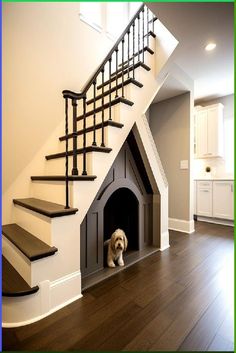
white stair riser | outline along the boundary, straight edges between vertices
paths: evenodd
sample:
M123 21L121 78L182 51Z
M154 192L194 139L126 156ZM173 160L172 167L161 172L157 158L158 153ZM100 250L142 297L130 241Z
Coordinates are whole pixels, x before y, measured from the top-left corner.
M122 88L118 89L118 90L111 93L111 101L115 99L117 93L118 97L122 97ZM124 86L124 98L130 100L129 93L129 86L134 84L129 84ZM92 111L94 106L93 102L86 106L86 110L87 112ZM103 97L104 101L104 104L108 104L110 100L109 94ZM98 99L97 101L96 99L96 108L102 106L102 99ZM111 107L111 116L114 121L115 119L113 109L112 109L114 106ZM96 94L97 96L101 94L102 92L101 88L100 90L98 90ZM104 92L109 89L109 85L108 85L104 88ZM103 111L107 113L107 117L109 113L106 109ZM87 100L93 99L93 96L92 96ZM120 84L122 81L122 79L120 79L119 82ZM115 83L113 83L112 87L116 86L115 85Z
M118 104L111 106L111 114L112 120L117 121L116 116L116 106L120 104L119 102ZM92 115L86 117L86 126L91 126L93 123L93 114L90 114ZM96 119L97 123L101 122L102 120L102 113L101 111L96 113ZM104 120L108 120L109 118L109 108L105 108L104 111ZM82 129L83 127L83 119L77 121L77 130ZM72 132L72 115L69 115L69 132ZM86 106L86 112L94 111L93 110L93 104L89 104L91 105ZM101 100L97 100L99 101L96 101L96 107L100 107L101 105ZM77 116L82 116L83 114L82 110L81 112L78 112ZM104 99L105 104L107 102L109 101L109 95L106 99L107 101L105 102L105 97Z
M31 277L31 265L30 261L7 239L3 234L2 239L2 253L4 256L11 264L24 279L30 286L32 286Z
M109 126L104 126L104 138L105 146L107 147L111 146L109 139L109 132L111 129L115 129L118 133L120 128L119 127ZM101 146L102 140L102 128L100 128L95 130L95 139L97 146ZM94 139L94 131L90 131L86 133L86 146L92 146ZM83 134L77 136L77 148L82 148L83 146L84 138ZM61 141L61 142L57 151L55 152L57 153L61 152L65 152L65 141ZM73 138L68 139L68 150L72 150L73 148Z
M27 231L31 233L38 238L47 244L51 246L53 245L52 240L52 227L51 220L50 218L30 210L25 208L18 205L14 205L13 215L13 219L14 223L16 223Z
M45 161L45 168L43 172L44 175L65 175L65 157L61 158L58 158ZM97 152L88 152L86 155L87 167L87 171L88 175L92 175L93 173L93 167L92 162L93 164L93 159L92 154L95 153L99 153ZM77 167L79 171L79 175L81 175L83 170L83 154L77 154ZM70 175L72 170L73 164L73 156L69 156L68 159L68 169Z
M118 122L119 122L119 106L125 103L118 103L112 106L111 107L111 117L113 121ZM93 126L94 122L94 117L92 113L91 115L87 116L86 119L86 127L88 127ZM109 120L110 116L109 106L108 108L105 108L103 114L104 118L104 122L105 120ZM98 124L102 122L102 112L100 111L101 112L97 112L95 117L96 119L96 124ZM83 129L84 125L83 119L77 121L77 131ZM73 130L72 125L72 115L69 115L69 133L72 133ZM87 111L92 111L93 109L92 104L88 109ZM130 87L126 87L126 91L127 91L129 95ZM65 135L65 131L61 131L61 136ZM101 102L97 102L97 106L101 106ZM78 117L81 114L77 114Z
M32 184L31 192L31 196L36 198L40 198L47 201L54 200L55 203L64 204L65 204L65 181L33 181ZM69 181L69 203L72 208L72 204L73 196L73 186L74 182L73 181ZM82 181L77 181L77 183L82 183L84 182ZM81 185L82 188L82 184Z

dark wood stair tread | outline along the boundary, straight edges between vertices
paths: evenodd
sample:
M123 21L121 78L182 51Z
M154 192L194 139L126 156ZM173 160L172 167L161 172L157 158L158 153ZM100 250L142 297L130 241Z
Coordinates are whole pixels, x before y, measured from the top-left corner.
M15 199L13 200L14 204L19 205L26 208L46 216L51 218L58 217L75 214L78 210L77 208L73 208L65 209L65 205L58 204L35 198L25 198L23 199Z
M133 57L135 57L142 54L142 53L147 51L148 52L152 55L154 54L154 52L150 47L146 46L145 45L144 49L139 50L138 52L134 53L134 55L132 54L130 54L129 59L129 61L133 60ZM124 61L124 62L125 66L128 62L128 60ZM119 64L119 67L123 66L122 65L122 64L123 63Z
M109 102L104 104L102 107L102 105L98 107L94 110L93 110L86 112L85 117L87 117L94 114L94 112L97 113L105 109L109 108L110 104L112 106L121 103L123 103L127 105L132 106L134 103L131 101L125 98L121 97L116 97L118 98L114 98L109 104ZM77 117L77 121L83 120L84 116L85 115L80 115L82 116Z
M152 70L151 69L148 65L145 64L141 61L137 61L133 67L133 65L127 66L126 67L124 70L124 75L128 73L128 69L130 73L133 69L140 67L141 67L148 71ZM111 79L104 82L104 84L100 84L97 88L97 89L101 89L104 85L105 86L111 82L115 81L116 80L116 76L118 78L122 77L122 68L117 71L117 76L115 72L111 75Z
M56 247L52 247L43 242L39 239L18 225L15 224L2 225L2 232L6 238L14 244L30 261L32 261L53 255L58 250Z
M113 150L112 149L107 147L93 146L87 146L85 149L86 153L92 152L96 152L109 153ZM60 152L58 153L45 156L46 159L49 160L53 159L62 158L66 156L66 153L64 152ZM78 154L82 154L84 150L83 148L78 148L76 152ZM73 155L73 150L69 150L71 151L68 151L68 155L71 156Z
M115 127L118 128L122 128L124 125L120 123L110 120L105 120L103 124L104 127L109 126ZM95 130L103 128L102 127L102 123L99 123L94 126L90 126L85 129L85 133L92 132L94 129L95 126ZM84 133L84 129L83 129L76 131L76 135L82 135ZM61 141L66 140L66 136L61 136L63 137L59 137L60 142ZM68 138L72 138L73 137L73 133L69 133L71 134L68 134Z
M18 297L28 295L35 293L39 290L38 286L31 288L27 283L7 260L3 255L2 257L2 295L6 297Z
M148 34L148 35L154 37L152 38L156 38L156 35L151 29ZM143 36L146 37L147 37L147 33L146 35Z
M130 72L131 70L132 72L133 68L133 62L130 62L128 66L128 64L123 67L123 68L121 67L116 71L111 74L111 76L113 79L115 75L115 78L118 73L118 77L122 77L122 70L124 70L124 74L125 76L128 72L128 67ZM148 66L145 64L140 60L139 62L138 60L138 62L134 64L134 67L135 69L140 66L146 69L148 71L150 71ZM136 64L139 64L141 65L138 65L136 68Z
M104 97L116 91L116 89L118 90L122 88L122 83L118 84L117 89L116 86L111 88L111 90L107 90L103 93L105 94L100 94L95 97L95 100L103 99L101 98ZM136 80L130 77L130 78L124 80L124 86L128 85L129 84L133 84L137 86L138 87L142 88L143 86L143 84ZM87 101L87 105L94 103L94 99L93 98Z
M65 175L51 175L47 176L43 175L44 176L31 176L31 180L34 181L65 181L66 179ZM69 175L68 178L69 181L92 181L96 179L98 177L94 175Z

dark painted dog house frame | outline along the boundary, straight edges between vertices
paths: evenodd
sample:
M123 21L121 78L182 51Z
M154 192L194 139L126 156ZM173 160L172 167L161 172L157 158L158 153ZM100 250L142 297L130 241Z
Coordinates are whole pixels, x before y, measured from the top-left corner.
M147 245L152 245L153 241L152 226L153 223L152 216L153 197L150 185L147 181L148 179L145 173L145 169L140 162L140 156L137 149L132 134L124 144L114 162L98 193L89 210L81 226L81 272L83 277L87 276L104 268L104 240L110 237L112 233L116 228L118 224L114 224L113 231L111 223L108 227L104 226L104 210L107 204L114 193L119 193L119 190L125 194L124 189L137 200L137 215L136 224L134 224L134 234L138 239L135 241L130 238L132 231L129 230L127 235L130 246L127 250L141 250ZM111 234L105 234L106 230L110 229ZM129 210L135 214L135 210Z

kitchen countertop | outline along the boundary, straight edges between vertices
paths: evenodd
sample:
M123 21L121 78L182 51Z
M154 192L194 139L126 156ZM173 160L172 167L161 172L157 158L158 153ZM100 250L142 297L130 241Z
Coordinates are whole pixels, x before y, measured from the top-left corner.
M201 177L203 178L194 178L194 180L199 181L222 181L220 180L225 181L234 181L234 179L232 178L221 178L217 177L207 178Z

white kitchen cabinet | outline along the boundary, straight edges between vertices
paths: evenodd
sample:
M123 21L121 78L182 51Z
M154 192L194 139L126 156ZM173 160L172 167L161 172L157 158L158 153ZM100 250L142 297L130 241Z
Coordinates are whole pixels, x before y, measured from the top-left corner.
M223 106L221 103L199 108L195 111L196 137L196 152L195 157L200 158L223 157Z
M212 181L198 181L197 184L197 215L202 216L208 217L212 217Z
M213 184L213 217L218 218L233 220L234 218L234 189L233 191L234 186L233 181L214 181Z
M197 215L197 181L194 181L194 215Z

